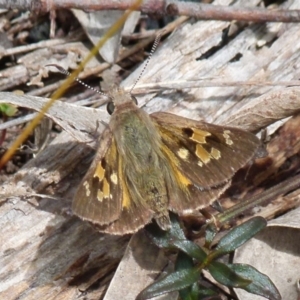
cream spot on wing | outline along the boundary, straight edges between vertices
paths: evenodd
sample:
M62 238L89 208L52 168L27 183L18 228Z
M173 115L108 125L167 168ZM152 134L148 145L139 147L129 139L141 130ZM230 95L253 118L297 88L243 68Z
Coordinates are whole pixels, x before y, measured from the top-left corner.
M90 191L89 184L86 180L83 184L84 188L85 186L86 192L86 196L89 197L91 193Z
M177 153L180 158L184 160L188 160L187 159L189 155L188 150L184 148L180 148L178 152Z
M218 160L219 159L221 158L221 152L218 150L214 148L212 148L211 151L211 153L210 153L213 158Z
M223 136L225 139L226 144L231 145L233 144L233 142L230 137L230 135L231 131L229 130L225 130L223 134Z
M97 193L97 197L98 201L102 202L104 198L105 199L108 199L110 196L110 186L106 179L104 177L102 190L99 189Z
M203 163L199 160L197 164L201 167L203 166Z
M111 182L116 185L117 185L118 181L118 178L116 173L114 173L110 176Z
M101 190L98 190L97 194L97 198L99 202L102 202L104 194L103 193Z

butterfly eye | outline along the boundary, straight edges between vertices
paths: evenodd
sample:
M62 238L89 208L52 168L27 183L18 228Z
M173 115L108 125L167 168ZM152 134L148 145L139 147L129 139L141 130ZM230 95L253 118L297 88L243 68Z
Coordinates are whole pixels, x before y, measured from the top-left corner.
M107 105L107 111L111 116L114 111L115 107L115 106L113 102L109 102Z
M136 97L131 95L131 97L133 101L137 106L138 102L136 98Z

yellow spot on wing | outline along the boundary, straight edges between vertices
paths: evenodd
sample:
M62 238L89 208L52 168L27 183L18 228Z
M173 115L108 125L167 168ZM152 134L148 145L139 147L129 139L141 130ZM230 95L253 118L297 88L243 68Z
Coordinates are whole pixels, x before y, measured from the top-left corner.
M189 138L192 140L197 142L201 144L205 144L206 142L206 137L212 135L209 132L198 129L194 129L193 127L192 131L193 129L193 135Z
M129 208L131 204L131 200L130 195L128 190L123 176L121 175L118 177L120 178L120 182L122 194L122 208ZM122 174L122 160L120 157L119 159L118 174Z
M197 144L196 149L196 154L199 159L204 163L206 164L209 163L210 159L210 155L201 145Z
M190 180L181 172L180 171L180 170L176 168L177 169L173 169L177 180L177 182L179 182L186 188L187 186L192 184Z
M128 209L130 207L131 203L131 199L126 185L124 183L122 191L122 208L126 208Z
M102 164L98 163L94 174L94 177L98 177L100 182L101 181L102 181L104 177L105 171L101 165Z
M188 189L187 187L193 183L179 170L179 162L173 153L168 148L164 146L162 149L169 161L172 167L172 171L171 169L170 172L173 171L177 185L181 187L181 189L188 193Z
M103 181L103 194L104 198L109 198L110 192L110 186L107 180L105 178Z
M196 153L197 157L202 161L198 161L198 165L202 167L204 162L204 164L205 164L209 163L211 159L215 159L217 160L221 158L221 152L218 150L214 148L212 148L210 153L205 150L202 146L198 144L196 147Z

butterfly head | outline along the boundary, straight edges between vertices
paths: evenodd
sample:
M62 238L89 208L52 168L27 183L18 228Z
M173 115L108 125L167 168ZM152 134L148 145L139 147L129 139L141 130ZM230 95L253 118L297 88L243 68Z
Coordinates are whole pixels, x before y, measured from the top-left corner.
M118 87L111 90L107 95L110 99L110 101L107 105L107 110L110 115L114 113L116 111L121 109L133 107L137 107L137 100L132 94L127 92L122 88Z

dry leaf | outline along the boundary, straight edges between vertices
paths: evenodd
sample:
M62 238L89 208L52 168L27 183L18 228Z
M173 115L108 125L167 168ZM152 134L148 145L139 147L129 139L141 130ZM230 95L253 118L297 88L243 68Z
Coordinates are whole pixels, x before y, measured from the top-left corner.
M95 145L96 140L94 134L98 125L102 127L101 123L96 123L100 121L107 121L108 117L107 112L101 109L97 109L85 107L81 107L76 105L59 101L56 101L46 114L50 118L78 141L84 143L88 143L92 146ZM0 103L8 103L23 107L29 108L38 111L50 100L48 99L24 95L23 96L10 93L4 93L0 93Z
M105 10L101 11L85 12L81 10L77 9L72 9L72 11L86 32L89 38L92 42L95 45L107 31L122 15L124 11L114 10ZM105 61L111 64L115 63L119 53L120 43L121 39L121 35L123 28L120 28L118 32L106 42L104 46L99 50L100 55L102 56ZM126 32L132 32L139 18L140 12L133 12L130 17L125 24Z
M251 100L239 109L235 111L233 115L227 117L227 119L221 119L223 124L230 126L236 127L240 127L241 123L244 129L251 131L257 131L262 128L264 128L273 123L277 121L292 115L300 111L300 88L282 88L276 91L271 91L257 98Z
M113 300L117 299L130 300L135 299L138 294L142 290L161 274L168 264L168 260L163 250L152 244L143 231L139 231L137 234L133 235L128 245L124 255L108 288L104 300ZM167 296L156 298L157 299L174 299L174 294ZM125 277L129 280L124 280Z

